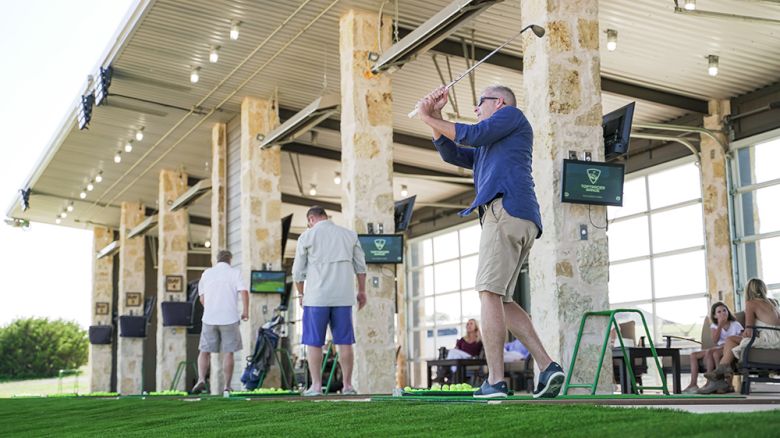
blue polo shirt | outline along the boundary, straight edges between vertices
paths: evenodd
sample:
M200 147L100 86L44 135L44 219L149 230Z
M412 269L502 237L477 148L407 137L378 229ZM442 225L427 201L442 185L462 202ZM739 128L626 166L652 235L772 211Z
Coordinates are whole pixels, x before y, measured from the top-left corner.
M460 212L460 216L466 216L479 206L487 204L501 193L504 208L510 215L533 222L540 229L537 238L542 234L540 210L535 194L532 173L532 157L533 135L532 127L522 112L518 108L507 106L498 110L489 118L473 125L455 123L456 137L453 141L442 135L433 141L443 160L448 163L473 170L476 196L470 207Z

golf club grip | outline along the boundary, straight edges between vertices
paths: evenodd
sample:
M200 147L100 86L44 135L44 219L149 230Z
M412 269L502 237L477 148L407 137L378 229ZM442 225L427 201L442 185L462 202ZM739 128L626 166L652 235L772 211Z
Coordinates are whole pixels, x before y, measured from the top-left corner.
M418 112L418 108L415 108L414 110L408 113L408 118L415 118L417 116Z

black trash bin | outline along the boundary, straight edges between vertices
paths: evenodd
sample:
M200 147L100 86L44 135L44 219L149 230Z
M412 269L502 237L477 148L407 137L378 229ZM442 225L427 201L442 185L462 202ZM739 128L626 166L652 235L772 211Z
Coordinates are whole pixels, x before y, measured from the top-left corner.
M123 315L119 317L120 337L141 338L146 337L146 329L147 321L144 316L139 316Z
M91 344L96 345L102 345L111 344L113 331L113 326L109 325L91 325L88 332L89 334L89 340Z
M191 326L193 304L190 302L178 302L168 301L162 303L163 326Z

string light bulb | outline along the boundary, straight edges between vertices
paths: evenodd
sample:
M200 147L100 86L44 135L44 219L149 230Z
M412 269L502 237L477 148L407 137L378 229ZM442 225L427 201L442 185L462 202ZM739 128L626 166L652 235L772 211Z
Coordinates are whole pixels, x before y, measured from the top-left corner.
M61 223L61 219L58 215L58 217L56 217L55 222L56 224L60 224Z
M72 202L67 205L66 209L68 212L72 212L74 210L74 206Z
M80 199L85 199L87 196L87 194L85 190L82 190L79 195Z
M707 56L708 64L708 74L713 77L718 75L719 69L719 57L716 55L709 55Z
M122 158L121 155L121 151L117 151L114 156L113 159L114 163L118 164L121 163Z
M209 61L212 63L217 63L219 59L219 55L218 51L219 47L215 46L210 49L209 57Z
M690 11L694 11L696 8L696 0L685 0L684 5L684 9Z
M206 248L210 248L211 246L211 242L208 238L206 241L205 239L204 246Z
M139 142L143 140L144 136L143 129L145 128L140 128L137 132L136 130L135 137L136 141L140 141Z
M309 193L310 196L316 196L317 194L317 189L315 184L311 184L310 186Z
M231 24L230 31L230 39L236 41L234 40L238 40L239 36L239 28L241 23L237 21L233 21Z
M91 180L87 185L86 187L87 191L93 191L94 189L94 185Z
M101 170L95 177L94 179L96 183L101 183L103 181L102 172Z
M132 142L131 141L127 141L124 147L124 151L128 153L132 152L133 148Z
M341 174L340 172L335 172L333 181L336 185L340 185L342 181Z
M402 197L407 197L408 195L408 189L407 185L401 185L401 192L400 192Z
M63 211L60 214L60 218L64 219L65 218L67 217L67 212Z
M615 51L617 47L617 40L618 34L617 30L611 29L607 29L606 34L607 32L607 47L608 51Z
M199 80L199 73L200 67L195 67L191 70L190 79L191 83L197 83Z

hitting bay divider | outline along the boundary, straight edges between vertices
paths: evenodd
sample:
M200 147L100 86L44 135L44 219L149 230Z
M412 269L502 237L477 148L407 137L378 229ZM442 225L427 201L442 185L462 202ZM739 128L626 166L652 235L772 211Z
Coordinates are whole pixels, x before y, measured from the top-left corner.
M636 309L613 309L615 310L587 312L582 317L580 326L571 362L571 367L568 371L562 393L564 396L568 395L569 388L588 388L591 392L591 397L595 395L598 383L609 341L610 333L610 327L614 327L620 344L624 362L630 379L632 391L645 390L651 389L658 390L662 390L665 396L669 396L665 375L652 340L652 338L642 312ZM662 384L661 386L638 386L635 377L633 370L633 365L630 361L615 315L621 313L634 313L640 316L647 337L651 352L657 367ZM605 331L604 339L593 384L570 384L571 377L574 373L574 369L585 324L588 317L609 317L609 321Z

